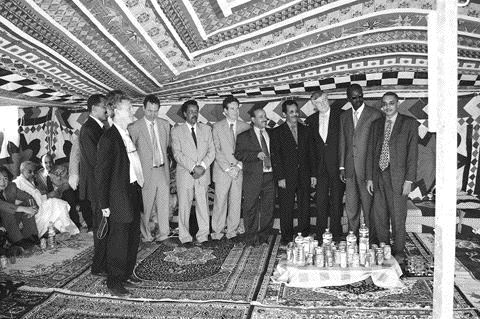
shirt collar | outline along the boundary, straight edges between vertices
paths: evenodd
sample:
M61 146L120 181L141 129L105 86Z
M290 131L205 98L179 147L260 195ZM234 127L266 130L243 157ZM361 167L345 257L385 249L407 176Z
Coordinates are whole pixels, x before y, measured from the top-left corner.
M190 123L186 122L185 122L189 129L190 131L192 128L193 127L196 132L197 129L197 124L199 123L194 123L196 124L192 126Z
M389 120L390 120L392 121L392 125L395 123L396 119L397 118L399 113L397 112L396 114L389 119L390 118L386 118L385 122Z
M319 117L322 117L326 118L324 117L329 117L330 113L330 109L331 111L330 107L327 112L323 113L319 112Z
M104 126L104 125L100 120L95 117L91 115L89 116L96 121L101 128L105 127Z
M229 126L233 124L235 126L236 125L236 121L232 121L227 118L227 120L226 118L227 122L228 126Z
M359 117L363 111L365 107L365 105L363 102L362 104L356 111L358 115ZM352 107L353 112L355 112L355 109Z
M120 134L125 137L129 136L128 131L123 129L118 125L114 122L111 124L116 127Z
M298 127L298 121L295 125L293 124L292 124L287 121L286 122L290 129L292 129L292 127Z
M151 121L149 120L145 117L144 117L146 124L149 125L155 124L155 120Z

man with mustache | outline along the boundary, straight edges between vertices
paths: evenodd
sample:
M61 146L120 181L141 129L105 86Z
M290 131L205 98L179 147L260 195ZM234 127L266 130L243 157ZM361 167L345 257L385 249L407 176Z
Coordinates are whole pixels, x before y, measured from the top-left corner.
M209 212L207 198L207 193L210 182L210 166L215 158L215 150L211 128L207 125L197 122L199 109L198 103L194 100L190 100L183 103L181 110L185 118L186 122L174 127L171 132L173 154L177 162L176 175L177 191L179 206L178 210L179 220L179 240L187 248L192 247L193 243L193 239L189 230L189 223L190 213L193 199L195 196L195 210L199 230L196 234L196 245L201 245L208 240L209 230Z
M297 231L302 233L305 237L309 234L310 220L309 212L310 186L316 186L316 178L312 176L310 167L315 164L310 162L313 158L310 154L313 147L313 142L310 131L306 126L298 121L299 111L297 103L293 100L288 100L282 103L282 111L287 121L273 130L271 147L272 151L272 161L274 178L278 186L280 210L280 225L282 237L282 244L284 245L293 240L294 235L293 222L293 212L295 200L295 195L297 195L298 214L298 227Z
M394 241L392 248L392 253L400 264L404 263L405 251L406 230L405 226L407 214L407 201L412 185L416 178L418 151L418 122L414 119L398 112L399 99L396 93L388 92L382 96L382 111L385 116L378 119L372 124L367 152L366 172L368 192L374 197L373 215L373 221L379 242L390 243L390 222Z
M268 242L268 238L273 226L273 214L275 193L270 152L271 148L270 133L266 130L267 120L266 114L261 106L254 106L249 112L254 127L238 135L235 150L235 158L243 163L243 201L242 205L245 229L244 238L247 245L252 245L257 246Z
M339 108L331 108L328 100L328 96L325 92L319 91L312 94L311 100L318 111L307 118L306 122L312 131L315 148L312 154L315 165L311 168L314 173L317 180L316 191L317 227L316 234L320 242L323 233L328 226L336 241L343 236L341 220L343 213L342 199L344 190L344 186L340 179L339 174L338 148L339 140L339 122L341 111ZM330 224L328 225L328 216L330 216Z

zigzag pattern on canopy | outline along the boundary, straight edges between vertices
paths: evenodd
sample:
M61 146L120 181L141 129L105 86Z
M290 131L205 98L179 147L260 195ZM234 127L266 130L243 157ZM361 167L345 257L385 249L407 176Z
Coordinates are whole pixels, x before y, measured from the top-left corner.
M21 88L10 83L0 84L0 95L27 103L48 99L41 90L52 90L51 95L62 99L49 99L67 105L81 105L91 93L120 89L140 100L147 93L154 93L164 100L175 100L191 97L202 98L244 91L247 97L248 91L282 95L300 91L311 82L317 82L320 88L332 91L343 89L344 85L321 85L354 82L358 77L373 89L382 89L385 84L392 90L403 90L410 85L413 90L426 90L427 54L427 36L428 14L435 10L435 0L167 0L2 0L0 4L0 68L33 82L34 88ZM458 35L459 83L466 90L474 91L479 85L477 77L480 73L480 1L474 0L467 6L459 9ZM398 82L387 83L385 75L397 73ZM402 80L402 74L408 74L405 79L412 80L421 74L422 83ZM286 85L289 90L275 89Z

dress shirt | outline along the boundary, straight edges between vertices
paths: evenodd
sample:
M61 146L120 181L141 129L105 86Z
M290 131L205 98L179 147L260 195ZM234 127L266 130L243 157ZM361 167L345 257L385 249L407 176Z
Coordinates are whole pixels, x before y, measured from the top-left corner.
M384 125L385 128L387 124L388 119L389 120L391 121L391 127L393 132L393 129L396 119L398 115L398 111L395 115L390 118L386 117Z
M235 147L236 137L237 125L237 121L230 121L227 117L227 122L228 130L231 130L231 126L233 123L234 144L234 149ZM243 165L239 160L236 165L239 169L243 169ZM228 167L227 171L229 169Z
M163 155L163 151L160 143L158 129L158 124L157 126L155 119L154 121L150 121L145 118L144 117L147 126L147 130L149 134L151 140L152 142L152 137L151 126L153 123L153 128L155 137L159 152L160 158L160 162L162 166L164 163Z
M271 154L270 147L270 141L269 136L265 129L263 129L264 134L263 135L264 138L266 142L269 153ZM254 130L258 141L260 146L262 145L261 140L261 135L260 137L261 131L261 130L255 126L254 125ZM272 168L266 169L264 166L263 172L266 173L272 172Z
M193 126L189 124L191 123L185 122L188 128L189 132L191 132L193 127L193 131L194 130L197 140L197 143L199 143L198 128L198 126L196 122ZM200 165L206 170L207 169L206 165L202 160L199 164L198 161L193 168L192 166L191 170L192 172L195 166Z
M325 143L328 136L329 119L330 115L330 108L327 112L323 113L319 112L319 134Z
M93 119L97 122L97 123L102 129L104 128L104 124L101 122L103 121L101 121L95 117L91 115L88 115Z
M355 111L355 110L352 106L352 116L354 125L355 127L355 112L357 113L357 123L356 123L358 126L358 121L360 118L363 111L365 107L365 105L363 102L362 105Z
M294 124L292 124L287 121L288 122L286 122L289 128L292 133L292 134L294 137L295 142L298 144L298 123ZM295 128L295 132L294 130Z
M130 176L130 183L137 182L142 188L144 180L143 174L139 157L136 149L134 144L129 135L128 131L121 128L120 126L113 123L119 132L126 148L130 164L129 174Z

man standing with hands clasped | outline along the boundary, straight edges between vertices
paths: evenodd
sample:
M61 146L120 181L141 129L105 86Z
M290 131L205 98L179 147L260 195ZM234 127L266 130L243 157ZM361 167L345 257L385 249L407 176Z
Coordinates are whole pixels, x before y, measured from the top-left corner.
M399 100L397 94L388 91L382 98L382 110L385 116L375 121L372 125L368 147L368 153L366 171L368 192L374 196L373 219L379 242L390 243L390 221L392 226L394 241L392 252L399 263L403 264L405 256L404 252L406 235L407 200L413 183L416 179L418 148L418 122L411 117L398 113Z
M174 127L171 132L173 153L177 162L176 175L177 188L179 207L178 211L179 217L179 240L186 248L193 247L192 237L189 231L189 223L190 213L193 199L195 196L195 210L199 229L196 235L196 245L201 245L208 240L209 230L209 215L207 193L210 182L210 166L215 158L215 150L210 126L198 122L199 105L195 100L190 100L183 103L181 110L185 118L186 122Z

